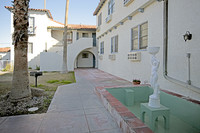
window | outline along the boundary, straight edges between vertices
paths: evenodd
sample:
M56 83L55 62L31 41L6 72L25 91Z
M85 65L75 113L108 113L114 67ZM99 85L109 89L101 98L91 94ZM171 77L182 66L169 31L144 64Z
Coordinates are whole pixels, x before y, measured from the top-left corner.
M118 35L113 37L111 39L111 53L118 52Z
M89 36L89 34L87 33L82 33L82 37L84 37L88 38Z
M0 60L2 60L2 55L0 55Z
M67 35L67 44L71 44L72 42L73 35L72 37L73 34L70 32L68 32Z
M131 36L132 41L131 50L146 49L148 45L148 23L146 23L148 22L144 23L140 25L139 25L136 27L132 28L131 32L132 34L132 38Z
M88 53L83 53L82 56L82 58L88 58Z
M76 40L80 39L79 38L79 32L77 32Z
M31 53L32 55L33 51L33 43L28 43L28 53Z
M110 0L108 3L108 15L111 15L113 13L114 9L114 0Z
M100 54L104 54L104 42L101 42L100 45Z
M100 15L98 17L98 25L99 27L102 23L102 13L100 13Z
M28 34L35 34L35 18L33 17L29 17L29 21Z

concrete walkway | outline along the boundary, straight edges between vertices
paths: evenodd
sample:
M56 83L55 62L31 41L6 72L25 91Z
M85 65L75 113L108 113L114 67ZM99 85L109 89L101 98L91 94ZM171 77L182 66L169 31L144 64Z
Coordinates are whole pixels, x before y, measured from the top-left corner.
M129 82L101 71L97 69L76 69L75 72L77 83L61 86L58 88L51 103L47 113L43 114L24 115L20 116L4 117L0 117L0 133L121 133L121 131L111 116L108 112L103 106L96 95L93 90L97 86L109 86L128 85L132 84Z

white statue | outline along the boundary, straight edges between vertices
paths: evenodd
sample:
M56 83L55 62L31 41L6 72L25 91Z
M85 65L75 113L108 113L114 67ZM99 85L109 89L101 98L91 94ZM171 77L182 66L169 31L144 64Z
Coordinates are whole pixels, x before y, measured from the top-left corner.
M150 82L151 86L154 90L154 94L152 95L157 96L158 96L158 95L159 89L158 91L159 87L159 86L157 82L158 80L158 74L157 74L160 62L158 62L160 61L156 59L155 55L153 55L151 59L152 68Z
M160 62L157 59L155 55L159 52L159 47L148 47L148 50L151 55L152 53L151 63L152 67L151 74L150 82L151 86L152 87L154 91L152 95L150 96L149 97L149 101L148 105L151 107L158 108L160 107L160 99L159 86L157 82L158 80L158 74L157 74Z

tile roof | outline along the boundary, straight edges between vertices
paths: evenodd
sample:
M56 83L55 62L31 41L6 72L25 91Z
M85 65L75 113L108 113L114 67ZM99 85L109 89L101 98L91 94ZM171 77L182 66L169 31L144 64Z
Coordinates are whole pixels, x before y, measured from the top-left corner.
M46 12L49 18L53 19L52 15L50 11L51 10L45 9L37 9L29 8L29 11L39 11ZM14 8L13 7L7 6L4 7L10 11Z
M68 28L71 29L96 29L96 26L94 25L89 25L75 24L68 24ZM49 29L54 28L60 28L60 29L64 28L64 23L63 26L50 26L48 27Z
M10 47L6 47L4 48L0 48L0 52L10 52Z
M107 0L100 0L99 4L98 5L93 14L94 16L98 14L99 11L105 2Z
M50 26L48 27L49 29L54 28L60 28L60 29L64 28L64 27L64 24L57 21L53 20L53 18L50 12L50 10L44 9L35 9L31 8L28 10L34 11L38 11L47 12L48 15L51 21L55 22L59 24L63 25L63 26ZM94 25L84 25L78 24L80 25L76 24L69 24L68 27L70 29L96 29L96 26ZM6 6L4 7L10 11L14 8L12 7Z

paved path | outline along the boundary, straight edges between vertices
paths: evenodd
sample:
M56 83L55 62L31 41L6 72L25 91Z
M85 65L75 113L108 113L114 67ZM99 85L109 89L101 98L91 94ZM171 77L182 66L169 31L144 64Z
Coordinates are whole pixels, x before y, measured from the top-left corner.
M20 116L4 117L0 117L0 133L121 133L121 131L114 120L100 102L93 90L95 86L112 86L132 84L129 82L101 71L97 69L76 69L75 72L77 83L61 86L58 88L51 103L47 113L43 114L24 115Z

